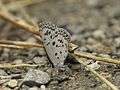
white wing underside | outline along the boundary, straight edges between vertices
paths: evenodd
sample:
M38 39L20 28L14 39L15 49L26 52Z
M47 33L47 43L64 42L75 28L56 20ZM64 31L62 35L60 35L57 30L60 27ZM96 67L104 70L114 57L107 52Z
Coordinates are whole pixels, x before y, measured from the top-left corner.
M68 54L68 46L67 39L66 41L62 35L58 35L57 38L52 39L54 40L51 40L49 45L44 44L44 46L50 59L55 67L62 67L64 64L64 62ZM58 38L62 39L64 43L61 44L58 40ZM54 46L52 45L52 41L53 42L56 41ZM56 47L57 44L58 47Z
M64 66L64 62L68 54L68 45L69 33L63 29L61 28L59 28L53 24L46 23L42 23L38 25L42 28L42 38L44 46L44 47L49 58L52 63L53 63L54 67L62 67Z

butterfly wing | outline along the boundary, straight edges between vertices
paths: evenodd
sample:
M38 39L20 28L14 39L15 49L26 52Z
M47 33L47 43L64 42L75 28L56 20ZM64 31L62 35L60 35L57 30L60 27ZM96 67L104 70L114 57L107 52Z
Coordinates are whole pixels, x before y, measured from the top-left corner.
M67 50L68 43L67 42L62 35L58 35L58 36L50 41L48 45L46 44L44 44L45 50L46 50L49 57L55 67L62 67L64 64L64 62L68 54L68 48Z
M59 31L62 36L69 42L70 42L71 38L71 37L70 33L66 30L62 28L59 28Z
M40 26L42 29L42 38L44 46L45 49L47 54L50 59L51 62L53 63L54 67L63 67L64 63L65 60L68 54L68 40L64 37L63 32L62 30L64 29L59 28L53 24L45 23L41 23Z

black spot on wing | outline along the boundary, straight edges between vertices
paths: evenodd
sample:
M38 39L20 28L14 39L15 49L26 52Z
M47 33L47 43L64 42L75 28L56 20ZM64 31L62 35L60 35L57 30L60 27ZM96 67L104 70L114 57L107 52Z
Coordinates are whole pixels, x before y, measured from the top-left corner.
M55 53L55 56L57 56L57 53Z
M52 43L53 47L55 45L55 41L53 41Z
M50 37L52 40L52 35Z
M45 35L50 35L51 33L50 29L49 31L48 29L45 33Z
M58 45L55 46L58 47Z
M60 54L62 54L62 51L60 51Z

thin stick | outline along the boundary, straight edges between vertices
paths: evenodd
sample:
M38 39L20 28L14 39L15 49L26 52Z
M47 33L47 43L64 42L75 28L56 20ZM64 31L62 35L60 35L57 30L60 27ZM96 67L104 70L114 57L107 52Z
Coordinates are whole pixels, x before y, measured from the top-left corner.
M35 26L37 30L37 26L38 26L37 23L35 22L35 20L33 20L27 12L24 7L24 9L22 5L25 4L25 1L26 3L33 3L33 1L30 1L30 0L22 0L22 1L17 1L12 3L13 3L18 9L20 13L22 14L26 21L27 21L32 24L31 25ZM39 0L36 0L36 1L39 1ZM35 1L35 0L34 0ZM13 6L13 5L12 5ZM39 30L39 29L38 30Z
M80 60L83 58L79 58L79 57L74 55L74 56L78 62L84 65L87 69L88 70L92 73L102 81L106 84L113 90L119 90L117 86L114 85L105 78L98 73L89 66L85 64L85 63Z
M11 68L24 67L37 67L38 65L25 64L11 65L13 64L0 64L0 68Z
M4 44L0 44L0 47L7 48L19 49L23 49L26 48L22 46L10 45Z
M43 47L43 45L32 43L23 42L17 41L12 41L8 40L10 41L6 40L0 40L0 44L6 44L10 45L8 44L12 45L21 46L30 48L33 47L39 47L39 48Z
M34 4L37 4L40 3L46 0L20 0L20 1L15 1L15 3L14 2L12 2L6 5L5 5L7 9L8 8L9 10L19 10L19 7L17 7L18 4L20 4L23 9L23 7L29 6ZM15 4L15 3L17 3ZM16 4L17 4L17 5Z
M14 75L10 75L0 76L0 79L10 79L16 77L20 77L22 75L20 74L12 74Z
M10 22L14 25L15 25L27 31L40 36L40 33L35 27L28 24L24 21L23 20L12 15L6 12L2 11L0 11L0 16L1 18Z
M107 62L107 63L120 64L120 60L108 58L96 56L92 54L84 52L74 52L74 54L80 57L88 58L89 59L93 59L97 61Z
M0 44L0 47L7 48L20 49L31 48L36 47L31 45L31 46L19 45L14 45L4 44ZM42 46L39 46L40 49Z

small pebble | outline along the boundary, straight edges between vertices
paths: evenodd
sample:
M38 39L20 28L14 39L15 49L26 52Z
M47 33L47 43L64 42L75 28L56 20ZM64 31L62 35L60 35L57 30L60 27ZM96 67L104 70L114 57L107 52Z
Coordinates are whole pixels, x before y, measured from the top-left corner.
M102 90L104 89L102 88L106 89L110 90L110 89L109 85L108 87L105 83L100 86Z
M97 30L93 32L93 36L96 38L99 38L104 39L105 37L104 31L102 30Z
M93 38L88 38L87 43L93 45L97 43Z
M11 88L15 88L17 86L18 82L14 79L13 79L8 82L8 86Z
M6 48L4 48L4 52L7 53L9 53L10 49Z
M15 59L13 63L16 64L22 64L23 62L23 60L21 59Z
M109 8L104 11L110 16L108 17L120 17L120 5L118 4L117 6L117 3L115 7L107 7Z
M7 79L2 79L4 80L0 80L0 85L5 84L6 84L6 82L10 81Z
M37 56L39 57L34 57L33 60L36 64L45 65L47 62L47 57L43 56L41 57Z
M31 88L28 86L23 84L21 87L21 90L29 90Z
M23 81L26 85L31 86L44 84L48 83L50 81L50 77L47 73L40 70L30 69L26 75Z
M1 60L5 60L9 58L9 55L10 49L4 48L4 51L1 55Z
M45 48L31 48L29 54L39 55L44 56L46 55L46 53L44 49Z
M120 37L116 38L115 39L115 43L117 44L115 44L118 48L120 44Z
M32 37L29 38L29 40L28 38L26 42L32 43L36 43L36 39Z
M4 70L0 69L0 75L3 76L8 75Z
M81 68L81 65L79 64L74 64L70 67L72 68L70 69L77 70Z
M39 88L34 86L34 87L28 89L31 90L39 90Z
M91 7L95 8L99 8L104 6L105 4L104 0L86 0L86 4Z
M0 88L0 90L11 90L11 89L7 87L2 87L4 88Z
M100 0L86 0L86 4L90 6L94 7L98 5L98 1Z
M41 85L40 89L41 87L41 90L46 90L45 87L46 89L45 85Z
M120 83L120 72L116 72L113 78L117 86L118 85L119 87Z
M99 56L106 58L110 58L111 57L107 54L99 54Z
M75 50L76 51L81 52L79 51L86 52L87 50L87 48L85 47L80 47Z
M51 80L50 85L56 85L54 86L58 85L59 82L56 80L53 81L52 82Z
M96 61L95 63L93 63L89 65L88 66L93 69L96 70L97 70L101 67L100 66Z

